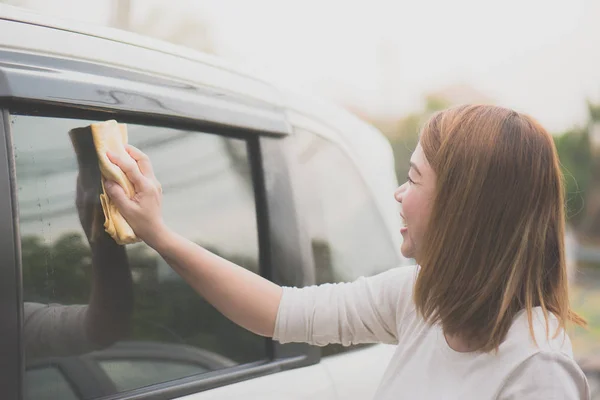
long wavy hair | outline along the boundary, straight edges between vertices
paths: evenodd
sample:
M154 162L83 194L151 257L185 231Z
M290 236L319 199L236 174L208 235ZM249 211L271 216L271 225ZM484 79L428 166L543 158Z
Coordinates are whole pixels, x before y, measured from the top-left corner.
M516 314L522 310L526 310L533 339L532 308L539 306L544 312L548 334L548 313L554 314L560 323L556 335L570 322L584 326L586 321L570 309L564 246L565 224L563 182L557 153L552 137L540 124L530 117L505 108L485 105L468 105L448 109L432 116L420 132L420 142L426 157L436 175L436 191L430 219L421 250L420 271L415 284L414 299L418 312L431 323L440 322L446 334L457 335L471 343L481 343L478 350L487 352L497 350L504 339Z

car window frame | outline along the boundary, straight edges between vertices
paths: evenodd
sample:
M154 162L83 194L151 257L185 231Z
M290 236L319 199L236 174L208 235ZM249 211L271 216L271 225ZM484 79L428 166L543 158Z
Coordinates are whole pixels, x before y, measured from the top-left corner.
M12 154L12 142L10 134L9 112L3 108L0 113L0 180L0 250L3 260L0 270L0 280L2 287L0 291L0 335L1 339L0 344L0 368L3 372L0 376L0 392L8 399L21 399L24 368L21 333L22 319L22 282L20 264L20 235L18 229L18 205L16 197L16 175L14 158Z
M29 103L16 102L12 108L3 110L4 118L7 122L3 134L7 143L11 142L10 115L31 115L58 118L101 120L114 118L124 123L133 123L155 127L176 128L247 140L249 158L254 188L259 244L259 262L261 275L277 283L281 279L273 265L292 264L305 271L294 277L294 281L285 280L287 284L301 285L306 279L306 265L312 266L312 262L307 262L308 255L301 251L295 254L272 248L270 237L284 226L298 227L296 214L288 211L293 202L282 201L282 192L287 192L283 197L291 199L292 191L285 165L287 159L281 154L284 138L265 135L249 130L245 132L235 129L222 129L218 132L192 126L189 121L178 123L174 121L165 121L153 116L108 114L102 112L87 110L77 107L62 107L50 106L33 102ZM183 378L101 398L104 400L171 399L286 370L318 363L320 359L320 351L304 344L290 344L282 345L266 337L265 341L267 359L212 372ZM13 246L15 257L19 254L11 269L20 277L21 266L20 251L20 237L14 237L18 232L18 208L11 208L11 220L14 225ZM18 382L22 382L25 371L25 366L20 337L22 330L22 322L18 322L19 342L19 352L18 356L13 355L12 359L19 359L20 371ZM10 183L12 188L9 192L16 202L16 172L13 166ZM22 318L22 282L19 281L18 294L19 302L15 305L20 319ZM11 398L22 399L23 387L13 384L13 393L19 393ZM277 190L265 190L265 178L276 182ZM14 165L13 146L6 148L5 157ZM292 234L286 236L292 245L300 240ZM272 175L265 176L266 170L275 171ZM273 216L273 207L279 205ZM3 162L0 152L0 164ZM263 168L266 162L269 168ZM14 369L14 364L9 367ZM289 246L284 250L290 250Z
M293 124L292 129L293 133L289 139L293 148L289 156L289 161L292 165L292 181L297 202L302 204L307 196L298 185L295 178L300 172L300 166L296 157L296 147L295 135L301 134L312 136L317 139L326 142L328 146L335 147L351 166L352 173L357 180L361 184L374 208L378 224L389 241L389 248L397 259L395 266L400 266L406 261L394 245L393 239L389 234L388 228L385 223L383 214L377 204L373 193L360 169L355 159L348 153L348 149L343 145L335 140L336 134L330 132L321 124L304 115L300 124ZM331 344L324 346L310 346L311 350L318 352L320 360L365 349L376 345L374 342L347 346L336 344ZM308 262L314 272L314 281L307 284L340 283L340 282L317 282L315 259L312 245L308 219L304 218L299 221L299 228L302 233L303 239L307 244ZM331 127L330 131L335 129Z
M285 105L263 99L258 91L254 97L248 90L257 81L226 72L243 86L238 94L226 89L163 75L85 59L66 58L36 51L25 52L0 48L0 108L2 119L0 128L0 180L0 248L6 256L0 276L6 287L0 294L0 315L4 341L0 342L1 366L5 373L0 375L0 391L7 400L22 399L25 367L21 338L23 312L20 243L15 164L11 136L9 112L17 114L74 119L98 120L117 119L121 122L195 131L248 140L248 152L253 182L259 243L259 262L262 275L280 284L284 283L300 286L310 280L312 263L298 236L298 217L293 211L292 192L288 169L289 162L283 154L287 137L292 134ZM280 344L270 339L265 341L268 359L226 370L200 381L193 377L155 385L110 397L116 399L169 399L260 376L317 363L320 359L320 352L304 344ZM285 246L274 245L271 240L282 228L292 231ZM298 270L290 280L283 279L276 265L286 265ZM114 102L106 102L106 92L115 90L124 95ZM196 63L207 72L225 73L217 67ZM155 57L168 57L159 52Z

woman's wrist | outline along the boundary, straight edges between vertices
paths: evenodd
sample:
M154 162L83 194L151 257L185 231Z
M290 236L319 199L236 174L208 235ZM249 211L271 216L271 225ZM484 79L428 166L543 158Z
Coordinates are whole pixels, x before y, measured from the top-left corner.
M156 227L151 234L144 238L143 238L146 243L160 254L162 255L167 252L173 237L174 233L163 223Z

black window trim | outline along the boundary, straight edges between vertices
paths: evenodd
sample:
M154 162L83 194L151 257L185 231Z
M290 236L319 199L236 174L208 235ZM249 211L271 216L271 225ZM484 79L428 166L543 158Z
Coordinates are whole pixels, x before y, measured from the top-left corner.
M4 157L11 164L10 173L12 189L7 190L16 206L16 175L10 127L10 115L24 115L76 119L103 120L114 118L126 123L190 130L247 140L255 193L255 198L261 268L261 275L278 283L279 277L273 265L294 262L302 269L302 263L312 266L309 255L302 251L294 256L272 249L269 238L275 227L288 223L298 227L294 213L287 213L285 208L270 218L269 214L281 199L279 191L276 199L273 193L267 193L264 177L266 165L277 170L279 186L286 198L291 198L292 192L286 169L287 161L281 152L285 136L277 137L270 135L248 135L248 130L213 125L207 126L204 122L177 118L165 118L153 114L133 113L116 113L89 109L79 106L41 104L34 101L12 101L5 104L11 107L4 110L4 133L6 144L6 154L0 153L0 163ZM262 376L318 363L320 359L320 349L304 344L281 344L265 337L268 359L196 376L192 376L101 398L105 400L170 399L196 393ZM14 353L12 359L19 362L9 363L6 359L6 371L15 370L14 366L19 364L18 375L6 381L12 391L14 397L6 396L7 400L22 399L22 382L25 372L25 364L19 337L22 327L22 294L20 244L18 233L18 208L10 208L11 225L16 228L11 241L15 258L11 269L13 275L18 274L18 301L13 303L12 312L18 314L18 333L12 332L16 340L6 342L0 345ZM0 309L0 318L5 318L6 309ZM5 383L6 373L0 379L0 385ZM0 166L0 190L2 183L2 170ZM0 277L9 279L4 270ZM11 244L0 240L0 246ZM0 219L4 208L0 203ZM264 152L265 147L275 151ZM297 281L295 285L301 286L303 282ZM285 213L286 221L280 220Z
M24 366L20 333L22 324L22 281L20 263L20 236L18 230L18 215L15 185L15 169L10 132L9 113L5 110L1 110L0 117L0 178L0 252L2 259L0 266L0 334L0 365L0 392L5 400L20 399L22 394L21 382L24 371Z
M260 213L258 217L264 217L263 226L268 226L269 235L277 237L277 241L268 239L269 246L268 253L272 262L265 264L271 267L265 277L282 286L295 286L299 287L315 284L315 269L310 244L303 232L297 211L298 198L294 191L290 175L290 169L293 161L286 150L290 137L276 139L269 137L259 137L261 164L260 183L263 187L262 191L266 194L265 213ZM320 348L303 343L281 344L273 340L273 358L282 360L300 354L305 355L296 362L288 365L289 369L315 364L321 360L321 352ZM285 234L277 234L281 229L285 229ZM291 275L285 271L294 271ZM265 184L266 179L270 184Z
M185 396L228 385L245 381L250 379L273 374L279 372L298 367L304 360L304 355L283 360L269 361L259 361L230 368L224 371L220 370L215 371L201 375L191 376L130 391L100 398L102 400L168 400Z

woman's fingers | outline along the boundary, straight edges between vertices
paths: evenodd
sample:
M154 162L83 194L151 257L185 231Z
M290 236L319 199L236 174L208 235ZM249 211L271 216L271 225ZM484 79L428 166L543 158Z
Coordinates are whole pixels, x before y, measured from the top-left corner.
M115 182L111 181L105 181L104 186L106 191L111 200L116 204L118 209L122 210L128 206L128 204L131 200L126 196L124 189L120 185Z
M122 154L107 153L109 160L123 171L134 187L136 192L134 197L129 198L125 191L116 181L104 181L104 187L106 192L138 237L145 240L162 226L162 217L161 210L162 190L152 171L152 167L146 155L132 146L127 146L128 155Z
M156 177L154 173L153 167L149 158L147 155L133 145L126 145L126 149L129 155L137 162L141 172L145 176L151 180L159 191L162 193L162 186Z
M110 152L107 152L107 155L110 161L122 170L138 192L142 191L148 187L148 180L141 172L137 162L133 159L128 157L126 158Z
M135 147L131 145L126 145L126 150L131 157L138 163L139 168L143 175L150 179L154 180L156 179L154 173L152 165L148 156L140 150Z

